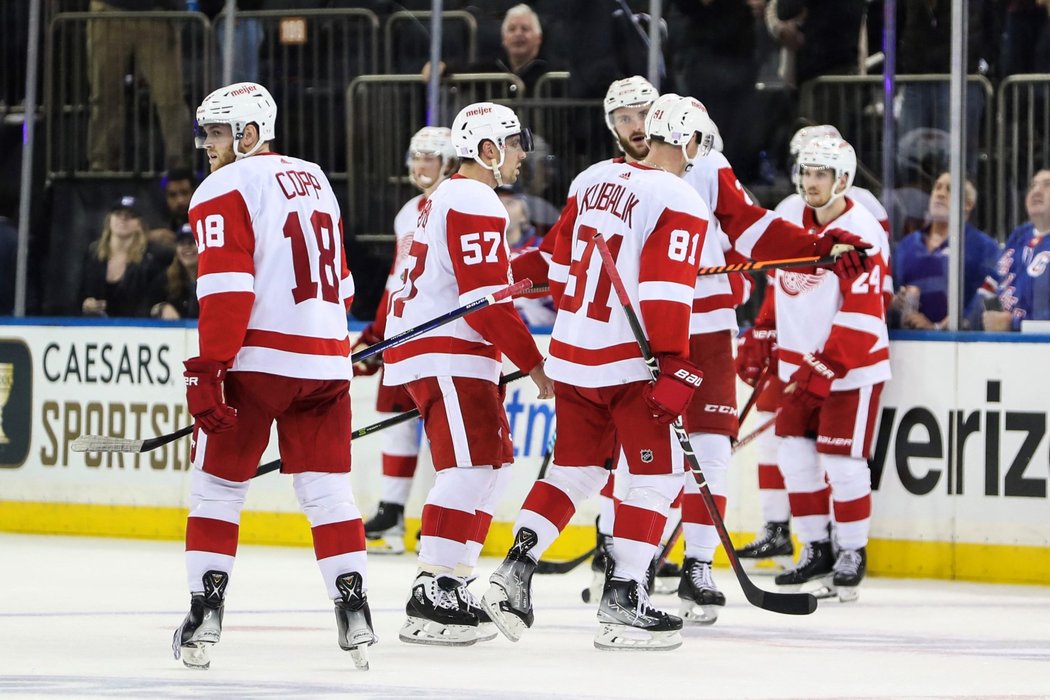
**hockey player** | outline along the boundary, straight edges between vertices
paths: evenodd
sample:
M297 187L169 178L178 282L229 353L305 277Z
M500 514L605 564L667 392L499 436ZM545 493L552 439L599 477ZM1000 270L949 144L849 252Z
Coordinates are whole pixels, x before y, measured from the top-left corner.
M582 182L575 201L578 212L571 237L559 236L551 265L552 295L560 302L551 341L550 371L554 380L559 434L550 471L530 491L514 526L514 544L495 573L482 602L503 634L516 641L532 623L531 580L538 559L557 536L581 501L596 494L608 478L603 463L618 437L632 475L630 488L618 507L614 531L614 557L598 609L599 629L593 644L599 648L673 649L681 645L682 620L651 607L643 582L665 524L668 507L681 488L685 459L668 425L680 416L703 375L688 358L688 322L694 285L709 214L706 204L679 176L711 146L713 135L710 119L698 101L669 93L656 100L645 119L645 131L651 147L645 161L594 168L593 177ZM641 321L662 370L658 381L651 383L624 314L618 311L593 238L600 233L607 241L628 292L638 301Z
M536 382L541 400L553 397L553 386L543 370L543 359L532 337L509 301L488 307L384 352L385 384L405 387L422 415L437 475L423 510L418 574L414 580L400 637L404 642L443 645L467 645L496 635L478 627L489 620L467 587L491 521L492 512L507 484L513 456L509 426L499 382L502 352ZM393 335L505 287L511 280L506 239L507 213L494 190L498 185L514 183L531 144L531 136L508 107L484 102L467 106L456 116L452 128L453 143L461 162L458 172L438 187L419 213L404 286L391 296L387 332Z
M774 279L779 378L787 385L776 423L776 433L781 439L777 457L788 489L792 513L803 549L798 566L775 577L776 584L794 586L829 575L841 601L855 600L866 569L866 552L871 506L870 475L867 464L883 384L890 378L889 350L881 283L887 269L885 232L870 213L847 196L857 165L853 148L842 139L824 138L811 141L799 154L799 190L807 205L796 222L817 233L831 226L848 229L871 244L865 264L866 271L851 282L834 277L823 270L778 270ZM828 530L830 520L829 493L834 506L839 553L834 562Z
M410 180L421 192L403 206L394 219L394 230L396 251L383 295L378 305L375 320L364 329L354 347L372 345L384 339L389 296L401 288L408 269L409 253L417 220L427 200L441 182L454 172L459 165L452 146L451 130L443 127L422 127L411 139L406 162ZM387 429L383 434L380 501L375 516L365 523L366 538L374 544L368 548L371 552L399 554L404 552L404 509L416 469L419 449L419 421L409 421ZM404 386L387 386L380 381L377 394L376 408L382 419L414 409L415 405ZM378 361L370 367L355 368L355 374L372 374L381 367Z
M763 530L752 542L737 550L738 558L756 562L773 561L777 568L786 568L791 562L794 552L790 534L790 507L782 475L776 463L779 442L774 431L766 431L756 441L760 506L764 522ZM778 407L783 388L777 376L774 349L776 345L776 331L772 308L773 284L766 287L763 305L752 329L742 336L737 355L738 376L747 384L754 386L763 370L768 366L767 378L756 405L756 421L760 426L772 419ZM806 145L818 138L841 138L838 129L831 124L804 127L796 132L789 143L792 183L799 189L798 155ZM867 209L878 221L887 236L890 230L888 215L881 203L868 189L853 185L848 192L850 199ZM802 196L797 192L782 200L775 211L780 217L797 222L806 205ZM892 301L894 290L893 278L887 274L883 280L883 299L887 308ZM888 238L884 242L885 262L890 265Z
M334 600L340 648L350 651L358 668L367 668L366 647L376 642L368 608L363 527L350 485L350 347L345 317L355 289L343 252L339 204L327 179L318 165L269 151L275 133L276 105L267 90L256 83L237 83L208 94L197 111L197 146L207 152L211 173L193 195L189 217L200 253L197 292L200 302L199 355L184 362L188 407L195 419L186 542L186 560L191 610L173 637L173 654L191 668L208 669L210 647L219 641L226 591L237 548L239 519L250 480L267 445L272 424L276 421L283 472L292 474L296 495L311 525L315 552L330 599Z

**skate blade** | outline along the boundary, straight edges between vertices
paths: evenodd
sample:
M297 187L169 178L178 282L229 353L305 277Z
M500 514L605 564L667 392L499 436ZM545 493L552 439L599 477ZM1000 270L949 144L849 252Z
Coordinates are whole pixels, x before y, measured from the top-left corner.
M353 663L357 669L365 671L370 670L367 650L368 644L365 644L354 647L349 650Z
M829 573L808 580L801 583L777 584L778 590L784 592L809 592L819 599L822 597L826 598L835 596L835 588L831 582L833 574Z
M405 643L438 646L469 646L475 644L478 640L476 627L464 625L448 625L420 618L408 617L399 633L399 639Z
M397 555L405 553L406 549L402 537L381 537L374 539L366 539L366 550L368 554L385 555Z
M595 571L593 580L589 587L585 588L581 593L582 600L586 603L599 603L604 588L605 578L604 572L599 572Z
M654 583L654 594L666 595L677 593L680 577L656 577Z
M716 622L721 606L713 605L700 605L691 600L681 599L680 603L679 614L684 621L702 625L710 625Z
M181 655L181 659L185 667L197 670L208 670L210 667L210 649L213 643L199 642L191 642L180 647ZM175 657L180 659L180 654Z
M592 641L596 649L610 651L668 651L679 648L683 642L680 632L676 630L655 632L620 624L600 623L598 632Z
M369 670L369 666L367 648L373 644L377 643L378 639L372 631L363 629L356 634L351 635L346 641L340 641L340 648L345 651L349 652L356 668L360 670Z
M838 586L833 589L837 594L840 603L847 603L856 602L859 597L859 586Z
M476 641L481 642L491 641L497 638L500 633L498 629L494 623L488 622L490 623L479 623L477 630L477 634Z
M793 557L788 555L769 557L759 559L749 558L738 558L746 572L753 575L775 575L787 570L793 566Z
M500 605L508 600L506 593L503 588L493 583L487 593L482 597L481 601L492 622L501 633L513 642L519 641L527 626L519 617L509 612L504 612Z

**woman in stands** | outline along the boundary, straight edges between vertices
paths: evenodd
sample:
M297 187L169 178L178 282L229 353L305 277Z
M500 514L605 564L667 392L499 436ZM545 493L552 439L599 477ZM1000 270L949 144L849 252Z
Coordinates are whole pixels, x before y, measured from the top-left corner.
M175 255L165 274L154 279L151 300L156 302L151 308L150 316L167 320L175 320L185 318L197 318L199 314L199 305L196 292L198 256L196 244L188 225L175 236Z

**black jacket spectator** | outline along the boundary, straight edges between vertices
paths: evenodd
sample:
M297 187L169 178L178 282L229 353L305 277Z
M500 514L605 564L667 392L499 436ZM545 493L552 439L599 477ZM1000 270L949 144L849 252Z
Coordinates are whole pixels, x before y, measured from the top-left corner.
M864 14L865 0L777 0L777 18L782 21L801 18L801 28L806 42L796 51L796 80L799 85L813 78L830 74L855 74L858 64L858 51L861 26ZM900 0L907 4L911 0Z
M899 44L897 58L897 69L899 74L944 74L950 72L951 42L951 0L902 0L898 4L898 22ZM996 30L997 23L992 3L985 0L968 0L965 4L968 9L968 31L967 64L969 74L977 73L981 60L990 63L995 59L993 52L997 45Z
M124 274L118 282L110 283L106 281L107 261L98 259L98 241L91 244L85 256L81 284L80 300L91 297L106 300L105 315L109 317L148 317L150 310L150 291L157 277L163 277L165 271L158 263L158 252L153 245L149 245L141 261L128 263Z

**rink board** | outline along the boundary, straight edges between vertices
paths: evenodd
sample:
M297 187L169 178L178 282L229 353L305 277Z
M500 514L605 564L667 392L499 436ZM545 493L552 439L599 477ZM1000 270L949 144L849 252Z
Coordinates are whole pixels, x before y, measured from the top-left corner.
M892 341L893 379L885 390L872 467L875 490L870 555L873 574L1041 583L1050 580L1050 529L1047 524L1050 453L1046 431L1050 377L1037 368L1046 339L994 336L1006 342L968 342L978 336ZM190 325L123 325L64 322L60 325L0 325L0 394L6 443L0 442L0 530L171 539L183 537L188 489L189 441L185 440L139 455L77 454L68 445L80 433L121 435L137 439L170 432L188 423L181 381L181 361L196 349L196 329ZM486 551L496 554L510 545L510 524L536 475L553 420L553 403L537 401L532 384L526 380L508 386L507 405L517 456L512 485L497 510ZM309 531L287 479L272 473L253 482L242 522L242 541L263 544L308 545ZM759 521L754 450L746 447L736 458L730 476L727 524L738 542L747 540ZM380 433L354 442L354 490L363 513L370 513L378 500ZM548 555L552 558L570 557L593 546L594 503L585 504ZM376 377L353 381L354 427L373 424ZM433 475L425 448L408 507L410 517L417 516ZM263 459L277 458L275 440ZM3 372L12 376L4 398ZM741 403L751 389L740 384ZM752 417L741 433L756 426ZM538 336L542 349L549 337Z

